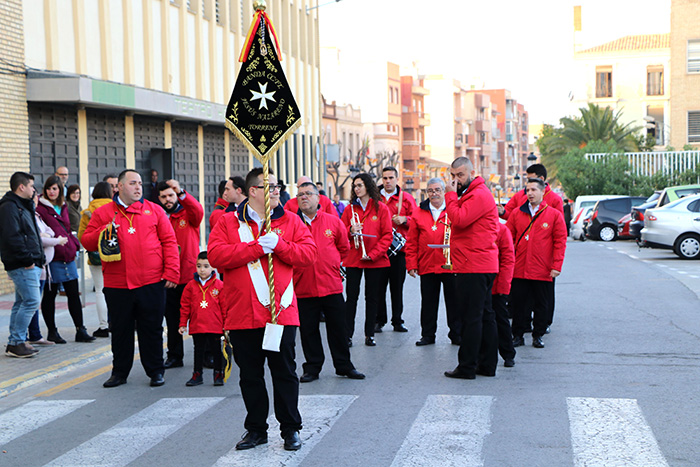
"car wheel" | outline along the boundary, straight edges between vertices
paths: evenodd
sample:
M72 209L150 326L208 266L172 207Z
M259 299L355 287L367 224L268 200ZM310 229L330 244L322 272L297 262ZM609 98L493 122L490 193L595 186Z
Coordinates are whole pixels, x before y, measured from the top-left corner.
M599 237L601 241L607 242L615 240L617 236L617 232L615 228L608 224L604 224L599 231Z
M677 239L674 246L674 251L681 259L695 259L700 257L700 237L694 234L684 234Z

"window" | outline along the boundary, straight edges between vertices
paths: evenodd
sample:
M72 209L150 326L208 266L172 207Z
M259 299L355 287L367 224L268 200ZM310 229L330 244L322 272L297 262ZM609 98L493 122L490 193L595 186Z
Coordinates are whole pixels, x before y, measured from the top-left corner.
M596 67L596 97L601 98L612 97L612 67Z
M629 199L616 199L614 200L608 200L605 204L605 208L611 211L623 213L628 213L631 207Z
M647 95L651 96L664 95L663 66L647 66Z
M688 126L687 124L688 132L688 143L700 143L700 111L689 111L688 114Z
M688 40L687 47L687 73L700 73L700 39L694 39L692 40Z

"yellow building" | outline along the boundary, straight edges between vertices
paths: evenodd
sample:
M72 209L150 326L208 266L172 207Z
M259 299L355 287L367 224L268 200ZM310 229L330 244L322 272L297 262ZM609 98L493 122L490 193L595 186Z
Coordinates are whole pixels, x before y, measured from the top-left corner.
M694 0L672 0L671 7L671 30L670 39L671 61L671 80L671 137L670 144L680 150L684 145L689 144L693 145L697 148L700 144L700 27L700 4Z

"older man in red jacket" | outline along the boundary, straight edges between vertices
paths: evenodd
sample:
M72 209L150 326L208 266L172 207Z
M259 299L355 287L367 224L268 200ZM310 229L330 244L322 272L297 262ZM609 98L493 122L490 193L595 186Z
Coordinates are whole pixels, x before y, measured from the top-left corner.
M331 200L327 196L323 195L319 195L319 200L320 210L329 214L338 216L337 211ZM296 214L299 209L299 204L297 198L292 198L284 205L284 209L288 211ZM301 176L297 181L297 190L305 183L313 183L311 179L307 176Z
M142 184L140 175L135 170L127 169L118 176L118 192L113 201L95 211L82 237L82 244L89 251L98 251L99 234L113 222L116 226L117 237L122 260L102 263L104 278L104 293L109 312L113 358L112 376L104 383L104 387L115 387L125 383L132 367L134 356L134 327L138 334L140 359L146 372L151 379L151 386L161 386L164 382L162 322L164 315L165 294L164 288L174 288L180 278L180 263L176 238L171 224L159 206L142 198Z
M529 179L526 187L528 201L511 213L507 225L514 241L515 257L514 277L510 296L511 311L513 318L513 342L516 347L524 344L523 335L529 325L529 316L528 303L532 302L534 312L532 336L534 348L544 348L542 337L546 332L549 314L548 310L549 296L548 288L561 271L566 249L566 228L561 212L544 202L545 183L538 179Z
M306 361L303 365L304 372L300 379L302 383L318 380L324 360L324 355L320 331L320 322L321 312L325 315L327 338L336 374L353 379L364 379L365 375L357 371L351 361L346 329L345 306L340 268L341 261L349 252L349 243L344 225L337 216L320 211L319 206L319 194L317 186L310 181L300 186L296 195L300 209L299 216L310 231L320 253L315 263L309 266L294 268L294 281L297 293L299 310L301 343Z
M499 228L496 204L482 177L478 176L471 161L465 157L459 157L453 161L450 170L452 179L446 188L446 210L451 222L451 258L453 265L453 272L457 274L458 301L461 308L462 331L460 348L458 354L458 366L452 371L444 372L447 377L467 379L474 379L476 374L487 376L495 376L498 359L497 348L497 331L494 314L489 305L492 284L499 267L496 241Z
M204 213L203 207L192 195L181 188L178 180L170 180L159 183L157 187L158 199L170 221L176 236L179 249L180 261L180 276L176 287L166 291L165 317L167 326L167 358L165 362L165 368L182 367L184 354L183 339L179 331L181 297L185 287L192 278L196 271L196 259L200 249L200 225L203 219Z
M208 250L210 264L224 274L224 286L220 300L225 329L229 332L235 360L239 367L241 392L248 412L245 422L247 432L235 449L249 449L267 442L269 400L264 378L264 363L267 358L273 382L275 415L279 422L285 449L296 450L302 447L298 432L301 428L301 417L298 410L299 381L296 374L295 353L295 339L299 318L293 284L293 268L311 265L317 259L317 248L309 231L298 216L285 211L279 203L279 187L273 174L269 176L270 190L271 231L263 234L265 219L264 187L261 167L250 171L246 178L246 190L249 198L238 207L237 213L227 212L216 224L210 236ZM271 322L270 297L267 274L268 268L268 254L272 254L274 267L275 305L277 323L284 326L278 353L262 349L266 324Z

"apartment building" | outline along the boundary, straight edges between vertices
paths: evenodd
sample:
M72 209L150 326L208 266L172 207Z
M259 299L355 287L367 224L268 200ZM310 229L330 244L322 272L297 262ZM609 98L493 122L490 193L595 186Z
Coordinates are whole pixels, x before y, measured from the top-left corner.
M670 84L671 88L670 105L671 109L670 126L670 144L678 150L688 143L696 147L700 146L700 27L700 6L696 0L671 0L670 65Z

